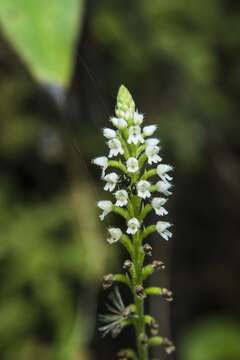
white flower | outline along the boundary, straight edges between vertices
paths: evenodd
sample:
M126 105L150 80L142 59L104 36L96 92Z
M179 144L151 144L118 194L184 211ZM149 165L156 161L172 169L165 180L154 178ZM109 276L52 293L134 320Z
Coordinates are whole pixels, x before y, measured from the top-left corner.
M92 163L102 168L102 177L106 176L105 175L105 172L108 166L108 158L103 156L104 157L99 157L92 160Z
M143 128L143 132L144 136L149 137L147 136L152 136L155 131L156 131L157 127L157 125L151 125L147 126Z
M156 185L157 186L157 190L161 193L162 193L167 196L173 194L169 191L168 191L172 186L169 182L165 181L158 181Z
M140 227L140 223L137 218L132 218L128 221L127 226L128 226L127 230L127 233L130 234L134 235L138 230Z
M138 110L136 110L133 115L133 123L136 125L141 125L143 121L144 115L138 112Z
M144 143L144 140L141 133L141 129L140 126L137 125L129 127L129 131L128 144L130 144L132 143L136 145L138 144L138 142Z
M145 140L146 145L156 146L157 145L160 143L160 140L156 138L150 138Z
M153 209L154 209L156 214L160 216L167 215L168 212L167 211L163 206L167 201L166 199L162 198L153 198L152 203Z
M171 225L171 224L167 222L162 221L158 221L156 225L156 229L159 234L166 240L167 240L172 237L172 233L167 229L172 226Z
M157 163L161 161L162 159L158 154L160 150L160 148L158 146L154 145L148 145L146 148L145 152L148 159L148 163L151 165L153 163Z
M107 182L106 183L104 187L104 190L107 191L111 191L109 192L113 191L118 181L119 177L116 173L109 173L111 174L107 174L103 179Z
M121 144L120 140L119 140L115 138L110 140L109 139L108 143L107 143L110 149L109 156L109 158L113 158L111 157L116 156L119 154L123 154L124 152L124 151Z
M161 164L157 166L157 173L160 178L165 181L167 180L170 181L172 180L172 177L167 174L168 172L173 170L173 167L169 165L165 164Z
M120 228L109 228L108 231L110 235L110 238L107 239L107 242L110 244L117 242L121 237L122 236L122 232Z
M133 173L137 172L139 170L139 166L138 161L136 158L132 157L131 157L127 160L126 165L127 163L127 168L128 172Z
M117 199L116 204L116 206L122 207L127 205L128 201L128 194L126 190L119 190L115 193L116 201Z
M128 124L127 125L127 121L121 118L111 117L110 120L115 127L121 129L126 128Z
M107 201L108 200L104 201L101 201L97 202L97 206L102 210L103 210L103 213L99 216L102 221L103 221L105 216L112 211L112 207L113 205L111 201Z
M137 192L138 196L144 199L147 198L151 197L150 189L151 185L150 182L149 182L145 180L140 180L137 184Z
M110 140L115 138L116 136L117 135L115 130L109 128L105 128L104 127L103 132L104 137Z

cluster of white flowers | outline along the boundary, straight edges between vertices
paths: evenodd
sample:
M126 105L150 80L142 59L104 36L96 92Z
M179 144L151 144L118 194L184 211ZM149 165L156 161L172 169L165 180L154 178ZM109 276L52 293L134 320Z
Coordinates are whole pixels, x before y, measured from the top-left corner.
M142 127L144 115L135 110L135 104L124 87L122 87L122 94L118 96L118 100L116 110L116 116L109 119L115 128L103 128L103 135L107 140L107 144L109 151L108 157L104 156L93 159L93 163L102 169L102 178L105 183L104 188L105 191L113 192L116 200L115 205L110 201L99 201L97 205L102 211L100 218L102 220L112 211L117 207L124 208L128 211L129 217L126 221L126 233L130 235L136 234L141 228L142 222L138 220L138 213L131 217L129 202L133 201L133 197L137 196L140 200L139 207L143 206L141 201L148 202L157 215L161 217L168 214L167 210L163 207L167 201L166 197L171 195L171 182L172 178L168 173L173 170L172 166L162 163L162 159L159 154L161 149L159 139L151 137L155 132L158 126L152 125ZM167 241L172 235L169 229L172 224L161 220L156 222L156 231ZM121 229L115 228L109 228L110 237L107 242L112 243L118 241L121 237L123 233ZM148 179L153 176L158 177L160 179L154 183ZM149 177L143 176L150 171L154 170ZM108 168L115 169L106 174ZM126 170L122 175L122 169ZM160 192L160 196L155 194ZM125 181L126 177L129 181Z
M144 263L146 255L151 255L152 246L146 242L143 246L143 241L155 231L165 240L169 240L172 236L170 223L163 219L168 213L165 207L172 188L170 172L174 170L172 166L162 163L160 140L154 137L157 127L156 125L143 126L144 115L137 111L131 95L125 87L121 86L118 94L115 115L109 119L114 128L104 128L103 132L109 151L107 156L98 157L93 160L94 164L102 169L101 178L104 183L103 187L105 191L111 193L113 199L98 201L97 206L101 210L100 219L102 220L113 211L124 218L125 224L124 230L117 227L109 227L107 241L110 245L119 241L126 249L130 257L124 263L125 274L108 274L103 277L103 288L108 288L115 281L124 282L132 290L134 299L139 298L143 304L145 297L150 294L160 294L169 301L172 299L172 292L164 288L145 288L143 281L157 269L163 268L162 262L156 260L145 267ZM114 309L114 323L111 315L102 317L105 323L101 330L108 332L118 333L125 324L121 311L117 319ZM133 308L136 313L136 320L145 326L144 315L135 304ZM146 226L145 219L152 211L154 218L159 217L156 223ZM160 344L172 344L164 338L156 337ZM138 332L138 327L135 328L137 339L143 334ZM138 351L139 359L144 350L140 347ZM117 295L117 300L115 304L122 303ZM122 309L122 305L115 305ZM156 333L156 326L153 331Z

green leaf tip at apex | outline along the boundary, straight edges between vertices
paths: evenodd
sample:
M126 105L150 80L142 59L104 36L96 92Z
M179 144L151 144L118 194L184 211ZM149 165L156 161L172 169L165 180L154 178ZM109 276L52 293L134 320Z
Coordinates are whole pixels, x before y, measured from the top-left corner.
M117 96L117 107L119 111L121 111L125 112L131 110L129 111L134 111L135 109L135 104L131 94L127 88L123 85L122 84L119 88Z

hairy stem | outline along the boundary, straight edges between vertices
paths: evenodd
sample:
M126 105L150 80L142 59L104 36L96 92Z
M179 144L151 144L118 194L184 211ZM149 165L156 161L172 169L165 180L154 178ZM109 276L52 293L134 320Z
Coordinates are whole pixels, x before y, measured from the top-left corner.
M134 246L134 250L132 258L134 268L134 272L135 276L132 279L132 285L137 317L135 324L136 343L139 360L148 360L148 349L146 344L144 344L144 340L146 336L145 328L144 311L144 295L138 294L136 290L143 286L142 276L142 272L144 257L141 244L142 240L142 234L140 230L133 238ZM135 202L133 202L133 206L135 214L137 214L139 208Z

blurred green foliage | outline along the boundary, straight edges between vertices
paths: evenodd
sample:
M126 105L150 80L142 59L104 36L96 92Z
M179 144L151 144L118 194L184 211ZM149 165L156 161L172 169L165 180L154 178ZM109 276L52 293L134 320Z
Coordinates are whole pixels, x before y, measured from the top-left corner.
M207 144L217 142L239 144L239 103L240 77L239 62L240 34L240 15L239 2L216 0L198 2L194 0L127 0L115 1L111 0L91 1L93 8L90 14L84 12L83 0L0 0L0 25L5 37L15 52L0 52L0 111L1 115L0 138L1 181L0 186L0 263L1 279L0 302L0 358L4 360L54 360L73 360L85 346L89 340L94 320L95 293L106 261L106 250L96 216L94 191L86 180L85 166L80 160L81 155L92 158L102 145L99 135L100 124L94 91L86 92L82 81L81 97L89 99L91 111L85 112L93 115L97 123L95 132L87 116L83 121L79 136L82 152L76 160L66 153L66 135L61 127L59 118L50 121L33 110L26 112L26 99L31 99L38 84L33 84L27 75L27 70L39 81L65 86L69 84L71 71L76 60L74 46L81 36L82 16L86 16L86 20L90 26L83 59L90 63L96 76L109 89L109 95L123 82L136 94L137 104L146 110L147 121L159 124L159 132L169 155L174 157L174 163L192 171L197 167L202 166ZM228 322L217 321L203 324L189 333L182 354L182 360L237 360L239 356L239 328ZM25 61L26 69L19 63L12 66L21 69L21 74L5 68L2 64L11 62L16 53ZM26 173L34 179L34 190L25 183ZM50 147L54 148L51 133L60 145L52 156ZM74 175L74 168L80 169L80 177ZM238 178L228 171L231 180ZM92 43L95 48L87 53ZM202 207L207 207L204 199Z
M193 0L178 1L158 0L146 1L148 0L118 1L104 0L98 3L92 22L92 26L95 36L102 45L108 49L115 61L112 71L116 83L127 79L129 85L148 106L147 110L153 121L158 121L161 135L173 152L179 163L188 167L198 166L201 162L205 144L208 140L209 134L215 132L216 137L222 134L229 133L237 142L236 131L238 127L238 108L236 104L236 97L239 92L240 74L237 55L240 44L240 37L239 4L218 0L197 2Z
M181 360L238 360L240 357L240 326L232 320L222 319L215 318L217 319L211 319L204 321L190 329L186 335L183 338L181 349Z
M27 0L18 0L14 1L0 0L0 18L1 24L5 33L17 52L23 59L29 67L30 72L39 80L47 82L51 82L66 86L69 82L74 58L74 47L80 27L80 21L83 4L82 0L43 0L39 1Z

